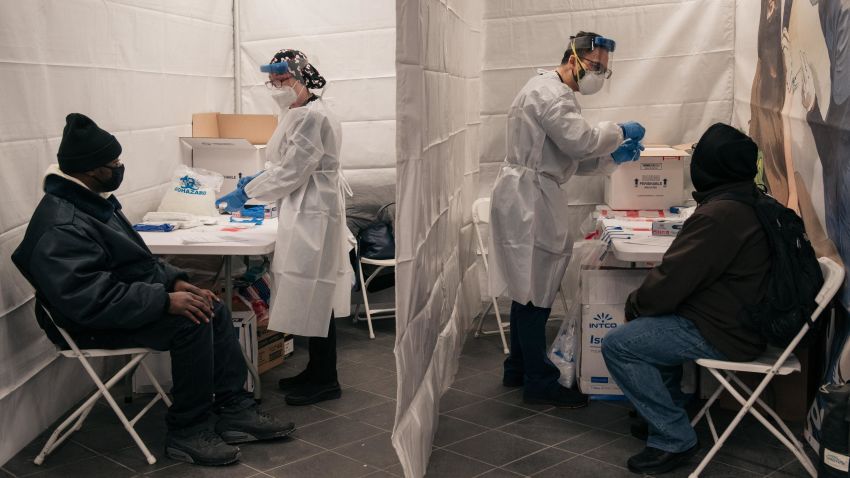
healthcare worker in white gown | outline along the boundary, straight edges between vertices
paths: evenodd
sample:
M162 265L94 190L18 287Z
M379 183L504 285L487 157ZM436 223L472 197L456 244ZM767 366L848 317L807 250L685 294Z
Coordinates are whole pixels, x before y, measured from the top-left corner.
M639 159L644 128L636 122L588 124L582 116L575 92L587 95L597 93L611 74L610 65L616 42L593 33L579 32L570 42L560 66L530 79L515 98L508 112L507 127L507 155L491 195L490 278L491 292L495 295L506 295L512 299L510 318L510 354L504 364L503 384L512 387L523 387L524 402L575 408L586 405L586 397L577 391L565 388L558 383L559 371L547 358L545 325L570 258L572 246L568 229L567 194L562 186L572 175L608 174L620 163Z
M281 117L277 128L266 146L266 169L254 176L243 178L235 191L218 200L227 203L228 212L240 208L248 198L279 202L278 236L271 266L273 281L269 329L309 337L309 365L298 375L280 380L280 387L288 392L285 398L288 405L307 405L340 397L341 391L337 378L335 316L348 316L353 275L348 255L355 243L345 221L345 195L349 189L340 169L341 124L323 101L309 90L323 88L327 82L308 61L304 54L296 50L281 50L260 70L269 73L268 86L275 92L272 96L281 108Z

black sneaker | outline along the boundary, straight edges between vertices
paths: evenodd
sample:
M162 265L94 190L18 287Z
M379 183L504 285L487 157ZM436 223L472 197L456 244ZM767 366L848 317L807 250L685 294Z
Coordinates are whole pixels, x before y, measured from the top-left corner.
M285 402L291 406L301 406L313 404L328 400L339 399L341 396L341 389L339 383L336 381L319 384L310 383L297 388L285 396Z
M295 376L283 378L279 380L279 387L281 390L288 391L297 387L305 385L310 382L310 375L308 374L308 370L305 370Z
M588 403L588 397L576 390L566 388L561 385L551 391L539 396L524 393L523 398L524 403L531 404L537 404L550 405L561 408L568 408L572 409L585 407Z
M232 464L238 461L240 456L239 448L225 443L219 435L209 428L205 428L198 431L186 433L176 432L169 432L166 438L165 453L169 458L176 460L199 465L212 466L220 466Z
M652 475L670 472L684 464L694 455L697 453L700 447L698 443L691 448L683 452L675 453L668 452L652 447L646 447L642 452L629 458L627 462L628 468L631 472Z
M234 444L281 438L288 436L296 429L293 422L283 423L270 415L260 411L257 406L240 409L223 409L218 413L219 419L215 426L215 430L227 444Z

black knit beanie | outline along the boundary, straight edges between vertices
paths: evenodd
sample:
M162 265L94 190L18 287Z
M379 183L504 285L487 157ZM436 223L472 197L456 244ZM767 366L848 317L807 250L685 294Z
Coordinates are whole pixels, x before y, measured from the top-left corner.
M757 173L757 163L758 147L747 135L728 125L721 123L715 123L701 137L694 150L691 165L691 178L697 192L707 191L725 184L747 181L752 181Z
M117 159L122 154L122 147L114 136L98 127L96 123L86 116L79 113L72 113L66 116L66 124L57 155L60 169L66 173L82 173L103 166Z

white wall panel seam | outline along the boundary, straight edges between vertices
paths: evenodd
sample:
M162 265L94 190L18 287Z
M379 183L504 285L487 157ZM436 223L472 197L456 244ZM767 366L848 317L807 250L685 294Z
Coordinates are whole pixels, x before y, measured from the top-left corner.
M571 14L587 12L600 12L610 10L644 9L649 7L666 6L677 6L688 3L703 2L706 0L677 0L676 3L670 2L662 2L633 5L618 5L600 8L589 8L583 9L575 8L567 10L555 10L545 13L523 14L515 16L485 17L483 23L502 21L508 21L515 18L524 18L549 17L553 15L566 14Z
M154 12L167 17L174 17L186 19L196 22L226 27L232 27L232 23L221 23L201 18L183 15L171 12L144 7L136 5L125 4L120 2L105 0L105 3L115 6L144 11Z
M332 88L332 83L346 81L358 81L378 79L392 79L397 77L393 74L376 74L369 76L361 76L339 77L331 77L327 76L325 77L328 82L328 88ZM264 87L266 83L248 83L242 82L242 89L253 87Z
M267 42L271 40L283 42L296 42L299 40L317 38L322 38L330 36L343 36L353 34L385 32L387 33L396 31L396 26L388 27L360 30L343 30L331 33L320 33L305 35L299 35L284 37L273 36L252 38L248 40L243 39L242 42L243 45L247 44Z
M191 122L187 123L181 123L169 125L164 125L147 128L133 129L110 129L110 133L114 135L127 133L157 131L157 130L191 126ZM24 142L53 141L61 140L62 136L57 134L56 136L42 137L37 137L18 139L0 141L0 144L11 144Z
M229 75L215 75L199 73L185 73L169 71L155 70L147 70L113 66L86 64L55 63L37 62L18 60L10 60L0 59L0 64L23 65L46 67L95 69L98 70L111 70L118 71L171 76L222 79L231 80L234 78Z
M616 57L616 66L622 63L635 62L642 62L648 60L673 59L676 58L691 57L696 54L705 55L710 55L726 53L734 53L734 48L727 48L725 49L703 50L696 52L677 54L654 56L627 58ZM482 68L482 72L500 71L533 70L538 68L545 69L549 68L554 69L558 64L553 63L544 65L524 65L509 67L488 67Z

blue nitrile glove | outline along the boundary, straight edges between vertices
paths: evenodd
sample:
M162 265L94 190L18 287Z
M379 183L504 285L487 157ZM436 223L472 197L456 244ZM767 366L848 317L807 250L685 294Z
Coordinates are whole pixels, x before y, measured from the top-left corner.
M218 209L223 209L225 212L232 213L242 208L249 199L243 188L238 187L235 190L218 199L215 204Z
M261 174L264 171L262 171L250 176L244 176L239 179L237 185L237 189L241 189L244 190L244 187L252 180Z
M616 164L621 164L632 161L638 160L640 156L640 152L646 148L642 144L631 140L627 140L615 151L611 155Z
M624 123L620 123L619 125L621 128L626 139L631 139L635 141L640 141L644 138L645 132L645 128L640 124L633 121L629 121Z

